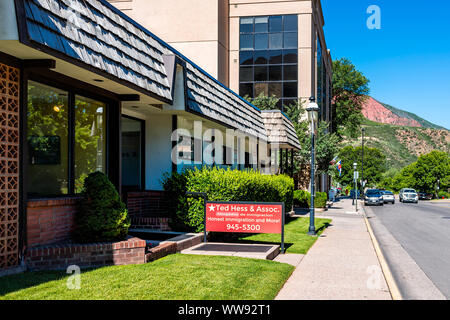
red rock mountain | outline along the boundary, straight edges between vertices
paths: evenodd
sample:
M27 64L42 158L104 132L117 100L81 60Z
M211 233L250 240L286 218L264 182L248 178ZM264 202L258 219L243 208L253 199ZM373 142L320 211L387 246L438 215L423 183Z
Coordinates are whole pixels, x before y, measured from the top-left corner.
M418 121L404 117L401 117L395 114L380 103L371 97L369 97L366 101L365 105L363 107L362 112L365 117L370 120L376 122L395 125L415 127L423 127Z

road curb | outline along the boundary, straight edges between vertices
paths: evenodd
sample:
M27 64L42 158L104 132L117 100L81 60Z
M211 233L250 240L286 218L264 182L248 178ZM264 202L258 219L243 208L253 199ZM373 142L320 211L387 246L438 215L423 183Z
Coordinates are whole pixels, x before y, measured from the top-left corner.
M368 219L367 218L365 210L364 211L364 218L366 225L368 231L377 256L379 261L385 278L392 298L394 300L405 300L401 294L397 284L394 278L385 258L382 252L378 242L373 232L372 228Z

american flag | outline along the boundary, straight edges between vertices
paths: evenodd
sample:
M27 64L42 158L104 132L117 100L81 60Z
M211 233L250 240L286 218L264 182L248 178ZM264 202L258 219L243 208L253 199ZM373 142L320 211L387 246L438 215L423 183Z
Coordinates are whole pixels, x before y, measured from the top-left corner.
M337 161L337 168L339 171L339 176L341 176L342 170L342 166L341 159L338 163Z

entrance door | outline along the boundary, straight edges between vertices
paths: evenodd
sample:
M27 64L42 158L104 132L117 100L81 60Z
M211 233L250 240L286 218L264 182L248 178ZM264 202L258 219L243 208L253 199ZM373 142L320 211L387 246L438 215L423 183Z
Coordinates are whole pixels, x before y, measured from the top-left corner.
M145 145L144 141L145 137L144 131L145 125L145 121L127 116L122 116L122 189L125 194L129 191L139 191L144 189L145 181L145 170L144 163Z

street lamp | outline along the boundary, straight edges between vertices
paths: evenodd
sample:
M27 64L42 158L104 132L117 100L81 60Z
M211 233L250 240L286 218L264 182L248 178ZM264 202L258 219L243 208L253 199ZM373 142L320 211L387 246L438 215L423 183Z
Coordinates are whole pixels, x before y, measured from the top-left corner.
M310 217L310 223L308 235L315 235L315 221L314 217L315 211L314 199L315 195L315 135L315 128L318 121L318 114L319 108L316 102L314 97L311 97L307 108L306 109L311 126L311 194Z

